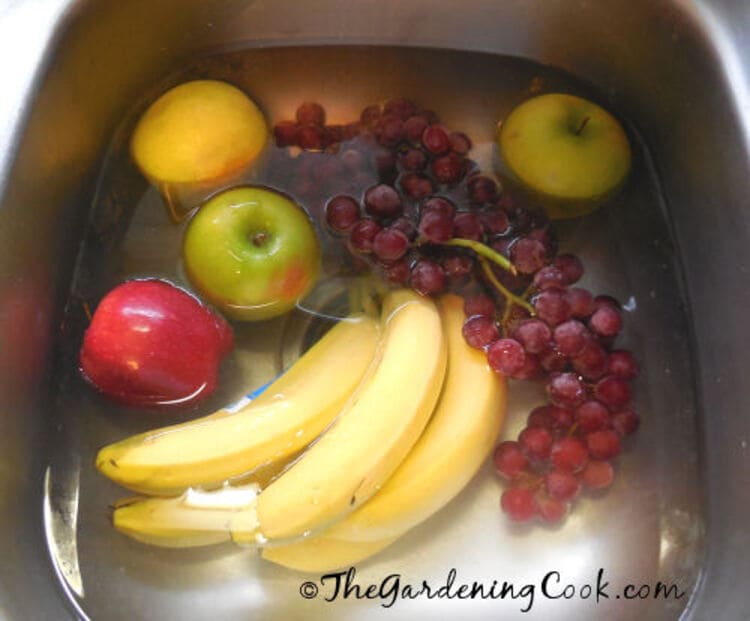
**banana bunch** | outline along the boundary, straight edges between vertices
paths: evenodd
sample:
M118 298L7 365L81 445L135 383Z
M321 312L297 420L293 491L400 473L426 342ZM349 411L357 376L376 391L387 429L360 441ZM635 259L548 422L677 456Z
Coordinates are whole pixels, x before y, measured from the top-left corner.
M223 410L198 420L136 436L100 450L96 466L115 482L147 495L120 501L113 514L116 529L148 544L173 547L205 545L229 541L261 547L263 558L296 570L321 572L358 562L380 551L441 508L468 483L490 451L502 424L505 401L505 381L487 367L485 355L469 347L462 337L463 303L457 296L444 295L437 304L408 290L395 290L385 295L380 321L363 316L339 323L260 397L235 413ZM226 481L250 481L259 467L274 474L263 488L256 482L227 486Z

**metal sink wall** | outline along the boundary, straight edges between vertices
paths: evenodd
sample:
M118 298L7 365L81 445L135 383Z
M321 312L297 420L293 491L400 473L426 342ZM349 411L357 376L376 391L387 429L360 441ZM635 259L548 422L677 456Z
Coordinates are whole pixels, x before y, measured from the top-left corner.
M750 340L746 316L750 303L750 211L745 207L750 193L750 50L740 34L750 31L750 11L740 2L662 1L481 0L461 2L335 1L150 0L70 2L58 0L8 2L0 12L0 53L4 79L0 124L0 525L0 619L59 619L76 615L64 598L48 557L42 518L42 488L50 433L55 423L48 400L55 380L48 371L57 332L101 157L116 124L133 102L168 72L196 54L217 47L343 43L405 45L481 51L527 57L563 68L597 86L645 138L667 198L667 215L682 263L700 405L703 478L696 481L706 505L706 551L699 584L683 616L692 619L741 619L750 615L750 600L744 582L750 571L750 531L746 518L750 505L750 462L748 454L750 386L743 371L750 366Z

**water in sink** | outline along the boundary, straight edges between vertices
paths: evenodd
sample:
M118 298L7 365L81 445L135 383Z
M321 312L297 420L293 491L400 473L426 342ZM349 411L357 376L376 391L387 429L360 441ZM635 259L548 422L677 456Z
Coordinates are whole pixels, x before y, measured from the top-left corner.
M58 364L61 380L55 404L58 436L48 475L45 505L48 542L62 582L81 613L95 619L187 618L191 619L402 618L449 616L472 618L677 618L694 587L702 551L702 514L697 486L699 468L687 327L679 274L654 170L636 128L630 128L635 152L633 176L622 198L587 217L555 225L562 250L580 255L587 269L583 284L595 292L615 295L627 308L622 343L638 355L643 371L635 386L635 406L642 415L642 427L618 461L614 487L601 497L584 496L563 526L554 529L511 527L497 507L501 486L488 463L466 490L443 510L357 570L355 581L363 588L398 573L401 585L427 583L439 589L455 568L455 582L514 583L516 596L499 599L400 599L387 609L390 599L342 598L329 603L333 585L262 562L253 551L227 545L195 550L165 550L144 546L119 535L110 524L110 504L129 494L103 478L92 466L98 448L136 432L196 415L167 416L116 406L93 392L76 373L76 354L86 322L85 304L92 306L111 287L129 277L158 276L189 287L179 264L183 225L171 224L158 192L146 183L131 163L126 146L135 121L150 99L175 83L199 77L224 79L244 89L274 122L292 117L299 102L312 99L324 104L331 122L348 122L368 104L403 95L437 111L448 126L467 132L474 142L472 156L484 170L492 171L496 122L531 93L564 90L606 102L593 90L564 73L526 61L489 55L418 49L321 47L240 50L206 57L170 76L135 106L116 133L103 162L88 234L82 247L67 310ZM304 311L260 325L235 323L237 348L223 371L219 389L200 410L210 412L275 376L299 351L307 329L317 326ZM537 385L513 383L504 438L514 437L542 395ZM627 584L653 586L646 599L616 597ZM656 581L676 584L684 597L653 598ZM550 595L558 595L568 583L578 587L572 599L544 597L540 585L548 573ZM300 584L309 579L319 582L320 594L315 600L300 597ZM609 598L596 598L597 576L601 570ZM593 596L582 599L581 586L593 584ZM330 260L327 273L336 273L336 261Z

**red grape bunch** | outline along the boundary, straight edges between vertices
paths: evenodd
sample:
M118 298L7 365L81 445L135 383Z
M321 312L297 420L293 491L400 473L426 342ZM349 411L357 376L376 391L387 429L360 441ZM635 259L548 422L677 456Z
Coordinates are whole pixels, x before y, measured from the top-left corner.
M536 515L549 524L562 520L581 490L607 488L614 476L612 461L620 452L622 439L636 430L640 419L631 406L631 382L639 372L633 353L613 346L622 326L622 310L614 298L594 295L577 284L585 272L581 261L572 254L560 254L545 212L500 189L494 178L483 174L468 156L472 143L466 134L449 130L432 111L419 109L413 102L402 98L365 108L358 121L345 125L325 125L325 111L318 103L302 103L294 121L283 121L273 128L278 147L297 146L308 156L336 156L336 165L325 159L298 171L297 182L323 188L328 193L321 204L329 233L341 239L358 264L368 266L393 284L409 286L424 296L452 290L465 296L464 338L469 345L485 352L490 368L514 380L543 380L549 402L533 410L517 440L501 442L493 455L498 474L509 483L501 498L501 508L514 521L528 521Z

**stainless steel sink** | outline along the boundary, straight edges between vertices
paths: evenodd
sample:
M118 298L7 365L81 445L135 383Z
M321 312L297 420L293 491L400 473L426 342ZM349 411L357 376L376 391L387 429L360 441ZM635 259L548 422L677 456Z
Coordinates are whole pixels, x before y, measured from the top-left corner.
M0 619L152 619L432 618L689 619L750 619L750 597L744 584L750 572L750 461L748 457L750 386L743 371L750 366L750 337L746 317L750 302L750 70L750 11L741 0L630 0L469 0L462 2L235 0L144 0L117 1L12 0L0 8L0 55L4 82L0 110L0 366ZM565 231L584 255L609 248L602 258L627 267L600 277L638 303L631 336L647 370L639 398L650 413L625 463L624 481L606 499L583 508L582 517L555 531L511 532L476 515L496 512L497 487L488 476L466 491L466 502L452 505L394 550L361 567L356 579L363 585L398 571L404 584L443 579L454 566L463 580L536 582L555 569L575 582L592 581L601 567L614 583L654 584L658 581L678 584L686 595L680 599L608 600L537 600L528 614L523 600L403 600L386 609L377 601L305 601L298 592L305 577L260 565L249 551L230 548L192 553L152 550L119 538L105 525L114 487L92 487L91 449L101 428L88 410L77 421L67 407L59 369L64 313L87 223L104 209L94 193L107 150L120 123L167 77L212 51L311 46L311 59L326 57L320 46L407 46L418 57L420 48L485 53L482 68L503 67L498 55L525 58L566 71L588 84L629 124L638 141L639 162L648 183L628 196L629 216L597 215L589 246L589 229L570 226ZM416 65L407 63L391 84L407 84Z

